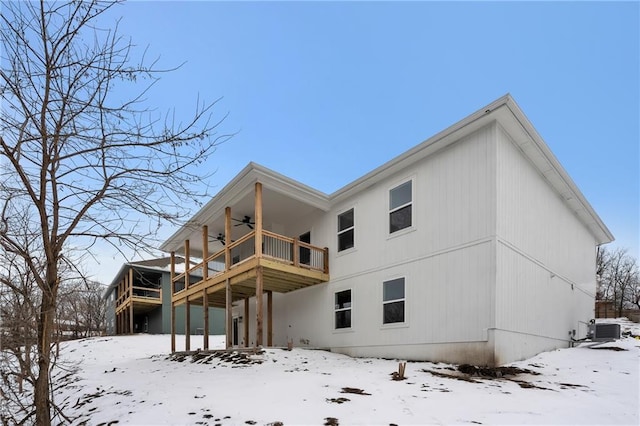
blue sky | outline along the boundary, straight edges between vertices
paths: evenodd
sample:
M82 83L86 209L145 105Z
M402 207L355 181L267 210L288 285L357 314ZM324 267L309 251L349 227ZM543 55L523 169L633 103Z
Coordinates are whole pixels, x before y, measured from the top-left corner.
M252 160L329 194L508 92L511 94L616 238L616 244L638 255L640 104L640 7L638 2L555 2L551 3L489 2L130 2L115 8L103 22L109 25L109 18L122 17L119 30L152 57L160 56L159 65L169 67L186 62L179 70L165 75L149 96L149 102L161 109L173 107L187 118L198 96L210 100L222 97L216 112L229 115L220 131L239 133L217 151L208 165L217 171L211 183L219 189Z

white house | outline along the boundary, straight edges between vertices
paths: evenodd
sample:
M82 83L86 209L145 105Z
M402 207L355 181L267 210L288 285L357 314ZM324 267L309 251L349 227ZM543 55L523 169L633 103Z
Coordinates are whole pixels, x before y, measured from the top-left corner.
M287 345L326 348L349 355L496 365L530 357L537 353L569 345L571 340L585 337L588 321L594 317L596 247L614 238L512 98L508 94L332 194L326 194L251 162L183 227L161 245L161 249L200 263L185 274L173 274L172 307L186 304L226 307L227 344L244 346Z

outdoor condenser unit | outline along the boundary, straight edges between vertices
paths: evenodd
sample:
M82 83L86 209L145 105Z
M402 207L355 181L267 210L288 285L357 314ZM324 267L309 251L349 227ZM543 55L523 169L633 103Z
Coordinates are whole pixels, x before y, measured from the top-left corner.
M600 323L593 323L588 325L588 329L587 338L593 341L606 341L611 340L620 339L621 335L621 331L620 324Z

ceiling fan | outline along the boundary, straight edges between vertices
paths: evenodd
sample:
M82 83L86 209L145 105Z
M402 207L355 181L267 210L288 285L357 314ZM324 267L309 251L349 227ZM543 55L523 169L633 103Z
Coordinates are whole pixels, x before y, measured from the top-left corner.
M219 241L221 244L226 245L225 235L222 233L217 233L219 234L215 237L212 238L216 241ZM231 240L231 242L234 242L234 240Z
M246 215L241 219L237 219L233 218L234 221L238 222L240 222L234 225L235 226L247 225L250 229L254 229L253 226L254 224L255 226L255 222L251 221L251 217Z

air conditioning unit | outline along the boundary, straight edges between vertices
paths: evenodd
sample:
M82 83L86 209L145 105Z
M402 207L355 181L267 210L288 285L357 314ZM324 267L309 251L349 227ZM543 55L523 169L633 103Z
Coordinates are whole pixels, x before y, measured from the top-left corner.
M621 335L621 329L620 324L604 323L592 323L588 325L587 339L594 341L608 341L613 340L620 339Z

